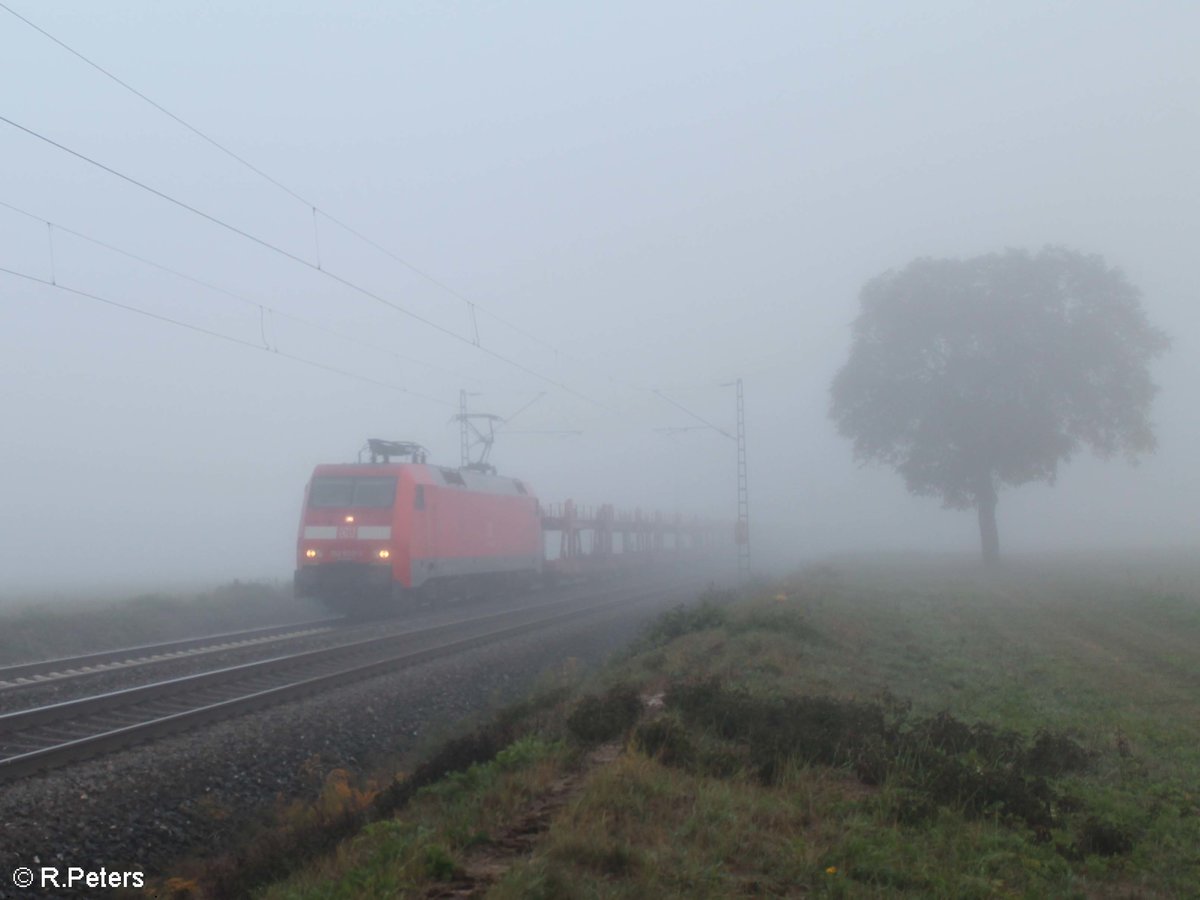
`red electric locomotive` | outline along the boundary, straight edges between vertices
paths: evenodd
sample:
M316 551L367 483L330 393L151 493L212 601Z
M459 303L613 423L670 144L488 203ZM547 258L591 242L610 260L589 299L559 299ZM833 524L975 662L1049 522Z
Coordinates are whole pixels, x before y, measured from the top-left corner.
M532 581L543 569L543 553L539 503L523 482L481 471L439 467L427 464L424 448L411 443L370 440L371 463L318 465L306 490L298 538L295 594L316 597L337 609L387 608L418 597L470 592L479 586ZM393 456L408 457L408 462L391 462Z

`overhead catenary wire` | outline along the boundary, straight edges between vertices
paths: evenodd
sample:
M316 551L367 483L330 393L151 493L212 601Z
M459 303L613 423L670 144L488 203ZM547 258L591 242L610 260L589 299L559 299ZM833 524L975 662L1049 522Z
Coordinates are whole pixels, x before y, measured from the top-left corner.
M258 310L262 320L264 314L292 321L314 330L362 347L459 379L470 377L365 340L341 332L307 318L272 307L237 292L162 264L80 231L65 226L0 199L0 206L34 221L46 224L52 235L56 231L69 235L224 296L228 297ZM53 241L51 247L51 265L53 270L55 261ZM53 273L50 282L56 282ZM265 323L263 323L264 339L265 343Z
M301 265L385 306L438 331L455 340L474 347L482 352L591 404L607 409L606 405L543 373L486 346L474 343L471 339L405 308L391 301L379 294L327 269L320 268L310 261L275 244L128 175L0 114L0 121L28 135L193 214Z
M732 440L736 440L735 436L731 434L726 430L716 425L679 403L667 396L662 391L655 389L651 389L651 392L670 404L674 406L692 418L698 421L704 426L713 430Z
M514 419L518 417L544 397L546 396L545 392L540 392L524 404L515 412L506 418L501 420L501 424L496 427L495 432L507 435L549 434L554 435L568 434L573 435L579 435L584 433L577 429L522 429L514 430L509 427Z
M233 336L115 300L95 293L75 288L27 273L1 266L0 273L6 274L104 304L128 312L216 339L290 360L317 369L406 394L441 405L454 407L449 401L419 392L405 387L326 364L309 358Z
M503 420L501 425L496 430L502 430L516 418L540 400L544 396L544 392L540 392L523 405L514 413Z
M476 314L482 313L501 323L516 333L552 351L559 360L563 355L556 346L485 307L479 305L465 295L354 227L335 216L230 148L121 78L110 70L48 31L0 0L0 8L108 79L115 83L208 144L303 205L312 213L316 264L310 266L325 273L321 261L317 219L318 215L406 268L418 276L466 305L472 336L466 338L448 329L426 322L459 340L469 343L511 365L515 362L482 346ZM555 380L519 365L529 374L609 412L615 412L610 407ZM344 280L336 280L381 302L387 301ZM397 308L403 313L425 321L408 310ZM717 428L719 432L733 439L727 431Z
M476 313L481 312L504 325L514 332L558 354L560 350L552 344L472 300L424 270L414 265L363 233L331 215L319 207L314 207L316 212L333 224L400 264L427 282L466 304L473 324ZM478 327L475 323L475 331L476 343L479 339Z
M119 77L114 73L19 13L0 0L0 9L4 10L87 65L134 95L187 130L305 206L311 208L315 238L318 213L333 224L397 262L424 280L467 305L470 317L473 323L476 308L515 332L557 353L557 349L549 343L490 310L479 306L473 301L429 273L421 269L365 234L330 214L313 202L206 133ZM315 241L316 269L321 270L319 241ZM478 329L475 325L475 344L479 344Z

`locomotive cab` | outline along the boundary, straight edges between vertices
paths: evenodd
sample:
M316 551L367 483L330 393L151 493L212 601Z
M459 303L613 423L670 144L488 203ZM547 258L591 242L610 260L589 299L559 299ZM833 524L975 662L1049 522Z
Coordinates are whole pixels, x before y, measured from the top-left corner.
M295 586L297 596L312 596L329 601L387 594L408 563L402 554L409 544L400 533L407 521L396 514L403 504L404 481L401 464L382 466L319 466L315 472L306 492L299 537Z
M316 597L332 607L352 611L398 607L406 601L434 595L492 588L540 573L542 566L541 519L537 500L521 481L474 470L460 470L429 465L417 445L372 441L372 463L319 465L307 487L298 537L295 582L296 595ZM404 452L412 462L392 463L389 454L378 449Z

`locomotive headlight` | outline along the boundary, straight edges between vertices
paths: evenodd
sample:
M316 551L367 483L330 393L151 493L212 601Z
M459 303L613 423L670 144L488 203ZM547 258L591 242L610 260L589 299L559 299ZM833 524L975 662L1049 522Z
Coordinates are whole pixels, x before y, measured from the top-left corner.
M390 558L390 550L385 548L378 551L378 555L380 559L386 559Z
M309 559L313 559L317 558L318 554L318 550L310 548L305 551L305 556Z
M355 519L353 515L346 515L344 521L347 523L354 523Z

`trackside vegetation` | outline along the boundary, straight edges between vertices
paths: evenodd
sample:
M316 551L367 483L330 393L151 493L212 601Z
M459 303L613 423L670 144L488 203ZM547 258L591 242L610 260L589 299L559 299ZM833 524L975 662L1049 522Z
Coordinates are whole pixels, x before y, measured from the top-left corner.
M1048 564L983 577L969 572L858 565L818 568L740 596L715 591L654 621L635 645L588 679L561 679L480 733L459 748L460 763L356 798L366 826L275 883L253 889L264 899L400 897L590 898L776 896L873 897L1179 897L1200 895L1200 723L1194 708L1200 681L1200 582L1193 575L1076 570Z

